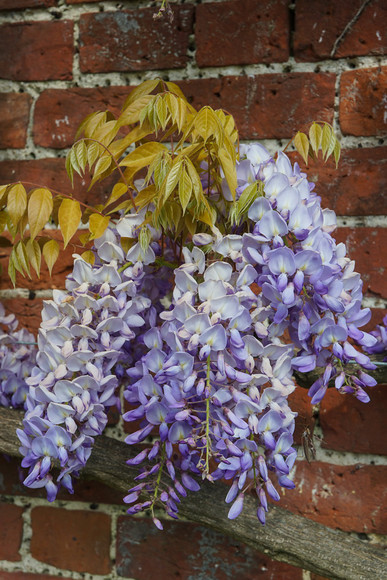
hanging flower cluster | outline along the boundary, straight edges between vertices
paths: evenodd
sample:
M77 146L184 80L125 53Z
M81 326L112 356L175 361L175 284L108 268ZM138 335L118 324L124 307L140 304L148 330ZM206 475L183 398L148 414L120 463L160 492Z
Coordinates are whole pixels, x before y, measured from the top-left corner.
M5 314L4 308L0 303L0 405L5 407L24 408L28 391L28 387L26 380L30 375L35 363L37 348L34 336L25 329L18 329L18 322L14 314Z
M162 527L153 510L161 505L170 516L177 517L178 505L187 490L199 491L198 476L214 481L223 478L232 482L225 500L231 504L229 518L240 515L245 494L252 488L258 497L257 518L264 524L268 496L277 501L280 496L274 484L289 488L295 487L289 475L297 454L292 446L295 416L286 399L295 388L293 372L321 369L320 376L309 391L313 405L322 399L332 379L337 390L368 401L364 388L376 383L365 371L374 368L367 355L355 348L349 340L371 349L378 339L358 329L369 320L370 310L361 308L362 282L345 253L345 245L334 242L335 213L321 209L320 200L300 168L280 152L275 160L262 145L254 144L240 147L236 196L240 210L226 234L213 226L207 233L197 233L181 248L182 262L175 268L173 278L165 263L174 261L171 243L148 225L147 244L141 243L145 211L125 215L95 243L95 262L92 266L76 256L73 273L67 279L65 292L55 291L53 299L44 305L35 367L28 378L29 392L23 430L18 431L24 457L22 465L30 470L24 482L28 487L46 487L49 500L54 499L60 484L72 492L72 476L78 474L90 455L95 435L102 433L107 421L107 408L118 403L117 386L125 385L124 397L130 406L123 419L138 426L125 440L130 445L142 445L140 452L127 463L138 466L137 482L125 498L131 514L150 508L156 525ZM228 195L227 180L222 181L223 200L204 168L202 181L208 196L224 214ZM345 371L347 362L357 362L363 369L352 374ZM60 464L60 473L54 482L51 470L55 462ZM123 242L130 239L129 250L124 253ZM254 183L262 186L252 195Z

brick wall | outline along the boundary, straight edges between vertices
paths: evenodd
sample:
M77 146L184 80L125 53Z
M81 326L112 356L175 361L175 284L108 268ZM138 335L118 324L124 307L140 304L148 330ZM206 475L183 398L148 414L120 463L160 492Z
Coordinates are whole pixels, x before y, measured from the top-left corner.
M81 118L96 110L118 110L131 87L155 75L179 83L196 108L205 104L226 109L235 116L242 140L261 139L272 151L284 145L297 129L306 129L311 120L329 120L341 137L343 152L339 168L310 164L309 173L315 180L324 205L334 209L339 217L338 239L345 242L365 280L365 304L373 309L375 325L385 313L387 295L385 249L387 244L385 187L386 181L387 75L386 47L387 11L384 0L340 2L332 0L245 0L188 2L173 5L174 22L152 20L155 8L140 0L121 2L88 0L0 0L0 184L21 179L63 191L71 189L64 170L64 158ZM136 580L205 579L224 580L237 573L240 580L267 579L317 579L316 575L270 560L230 539L188 523L167 523L165 533L159 533L147 519L128 518L117 493L98 484L81 480L72 498L62 494L54 505L49 505L39 491L27 491L20 483L18 461L0 457L0 580L47 580L51 578L132 578ZM319 433L317 460L308 466L301 454L294 473L298 487L284 496L282 506L330 526L357 534L366 542L381 543L387 528L382 509L387 469L383 405L387 398L382 386L373 389L370 405L329 392L321 405L315 430ZM18 280L18 288L10 293L7 278L0 280L0 298L32 331L38 327L42 300L50 295L50 288L63 286L64 277L71 270L71 250L67 251L50 280L46 271L40 280ZM297 437L311 414L306 392L296 392L292 406L301 413ZM103 186L88 194L85 182L76 181L76 193L82 200L95 202L108 194ZM112 416L113 435L122 435L123 425ZM6 264L7 251L0 247L0 263Z

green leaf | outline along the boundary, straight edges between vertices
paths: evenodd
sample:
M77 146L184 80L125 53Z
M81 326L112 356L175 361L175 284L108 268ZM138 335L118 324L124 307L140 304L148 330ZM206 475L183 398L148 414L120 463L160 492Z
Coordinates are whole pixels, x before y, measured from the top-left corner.
M27 206L27 196L26 191L24 187L21 183L16 183L10 187L8 194L7 204L7 208L8 214L13 224L16 228L20 220L24 214Z
M311 126L309 130L309 137L310 143L315 154L317 155L321 144L322 134L322 129L320 125L318 123L314 122Z
M38 233L39 233L49 220L53 209L53 202L51 193L48 189L40 188L33 191L28 202L28 219L31 239L34 239Z
M30 263L32 267L35 271L38 277L40 277L41 259L41 249L39 243L35 240L29 239L26 244L26 252Z
M59 255L59 245L57 241L52 239L44 244L42 252L50 274L51 275L53 267Z
M66 166L66 171L73 187L74 184L74 172L73 167L71 161L71 150L67 153L66 157L65 168Z
M90 216L89 221L90 239L94 239L98 238L102 236L109 224L110 218L97 213L95 213Z
M63 199L58 212L58 221L61 231L64 243L64 247L65 249L69 241L73 236L76 232L79 226L81 220L82 214L79 202L75 200L71 199Z
M300 154L304 160L307 165L308 161L309 143L308 137L305 134L301 132L297 132L297 133L294 139L294 145L296 149Z

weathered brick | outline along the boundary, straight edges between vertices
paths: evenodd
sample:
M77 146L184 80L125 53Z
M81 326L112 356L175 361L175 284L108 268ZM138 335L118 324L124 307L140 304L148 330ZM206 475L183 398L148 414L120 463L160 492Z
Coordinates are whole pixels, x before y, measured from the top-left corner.
M387 489L385 483L387 475L387 467L361 464L340 466L314 461L309 464L304 461L296 462L296 470L294 480L297 488L288 492L282 497L279 506L333 528L338 528L345 531L386 534L387 524L384 508L387 497Z
M366 404L362 403L353 397L343 396L329 389L321 404L320 415L320 420L323 431L323 447L340 451L345 451L359 453L366 453L387 455L387 441L385 435L385 410L387 402L387 389L384 384L373 388L366 389L372 400Z
M0 93L0 149L11 148L23 148L26 143L28 123L29 123L29 115L32 99L30 95L21 93Z
M387 134L387 67L376 67L343 72L341 77L340 94L340 104L339 111L341 131L345 134L360 136L367 136L372 135L379 136Z
M138 8L134 11L110 12L85 14L80 17L80 66L82 72L94 72L129 71L146 70L184 67L187 62L187 53L189 37L193 30L193 6L173 6L174 18L173 33L168 19L160 19L156 25L153 18L156 8Z
M301 130L309 125L315 119L331 121L333 114L335 75L327 73L290 73L288 74L271 74L255 76L228 76L216 79L199 79L179 82L179 84L196 109L207 104L216 109L223 108L233 115L236 121L241 139L282 138L291 138L297 130Z
M233 0L228 2L199 4L196 9L196 18L195 35L197 48L196 53L196 60L199 67L252 64L260 63L281 62L286 61L289 56L289 27L288 0L275 0L264 2L257 2L253 0ZM218 43L221 37L221 49Z
M22 531L23 525L22 518L23 508L19 506L0 502L0 560L18 561L22 559L19 553L22 537Z
M73 45L73 23L69 21L49 22L36 22L9 24L5 24L0 27L0 78L22 81L41 81L55 79L72 79Z
M385 253L381 250L387 246L387 228L373 228L361 227L355 228L343 227L338 229L333 233L338 242L345 242L347 249L347 253L351 259L354 259L356 263L356 271L360 273L364 283L363 290L377 296L387 298L387 271L385 259Z
M366 215L383 215L387 213L387 199L385 190L387 165L387 147L378 148L363 148L342 150L341 157L337 169L333 160L323 163L320 156L319 161L311 161L306 169L303 161L297 154L297 160L303 169L307 172L309 181L315 182L315 190L322 199L322 206L333 210L339 215L355 216ZM296 160L296 155L291 155L292 160Z
M75 510L66 510L61 508L43 507L35 507L31 513L31 520L33 532L31 542L31 555L38 560L57 567L78 572L87 572L91 574L107 574L112 570L109 556L110 538L110 518L107 514Z
M26 8L33 8L52 7L57 5L57 0L0 0L0 10L11 10L13 11L18 10L22 10Z
M130 91L129 87L103 87L96 89L81 88L61 89L48 89L41 94L36 103L34 121L34 142L39 146L61 149L72 145L76 131L82 120L92 112L108 110L117 115Z
M136 519L124 516L118 518L117 533L117 571L120 576L133 577L137 580L149 580L155 578L161 580L199 578L207 578L213 580L227 580L230 576L230 570L237 570L237 575L240 580L255 580L258 576L263 579L290 580L301 580L303 571L290 565L273 561L232 539L208 529L189 523L163 522L164 532L158 531L150 519ZM149 554L158 554L154 559Z
M295 12L295 23L294 50L296 60L305 61L315 61L323 59L385 54L387 49L387 30L385 24L387 20L387 11L386 4L381 0L374 0L366 4L361 0L353 0L349 2L338 2L334 0L315 0L311 2L307 0L297 0ZM354 21L356 15L363 6L365 8Z
M74 174L74 187L72 187L65 168L65 158L46 158L48 159L28 160L9 160L0 162L0 184L4 184L19 181L23 182L27 190L37 186L47 187L54 194L57 192L73 195L76 199L86 204L94 205L106 202L112 188L114 181L119 179L114 174L110 177L102 182L97 183L89 192L88 187L90 180L87 175L81 178L78 174Z

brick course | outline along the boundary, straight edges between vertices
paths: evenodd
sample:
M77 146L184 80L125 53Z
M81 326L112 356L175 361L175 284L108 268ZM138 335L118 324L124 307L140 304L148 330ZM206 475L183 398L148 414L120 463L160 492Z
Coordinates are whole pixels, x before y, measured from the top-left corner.
M9 24L0 25L0 78L18 81L42 81L54 79L60 80L72 78L73 48L73 23L69 20L59 22L40 22Z
M0 149L13 148L23 148L26 143L30 108L32 100L30 95L21 93L0 93Z

